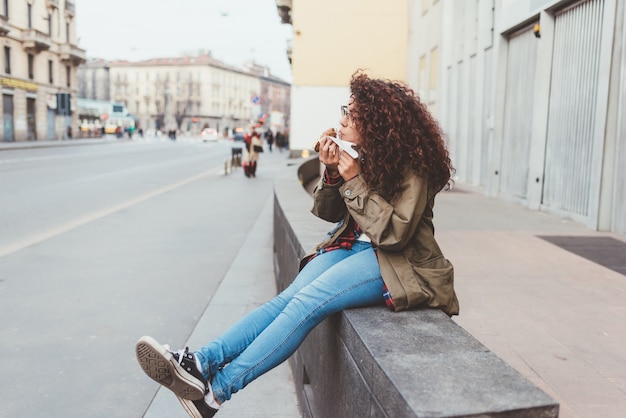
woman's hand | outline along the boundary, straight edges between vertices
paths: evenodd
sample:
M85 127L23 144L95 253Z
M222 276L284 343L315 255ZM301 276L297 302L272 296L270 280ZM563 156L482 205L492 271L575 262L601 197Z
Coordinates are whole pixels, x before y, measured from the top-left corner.
M359 175L361 172L360 160L352 158L347 152L340 152L338 167L337 165L339 173L345 181L349 181Z
M337 145L330 139L328 139L325 132L322 136L319 141L320 145L319 155L319 159L325 166L331 176L337 176L338 172L338 168L340 157L340 151Z
M336 143L327 137L332 134L336 135L334 128L330 128L323 133L320 138L319 160L325 165L329 175L335 177L340 174L344 180L347 181L359 175L361 171L360 162L358 159L353 159L348 153L341 150Z

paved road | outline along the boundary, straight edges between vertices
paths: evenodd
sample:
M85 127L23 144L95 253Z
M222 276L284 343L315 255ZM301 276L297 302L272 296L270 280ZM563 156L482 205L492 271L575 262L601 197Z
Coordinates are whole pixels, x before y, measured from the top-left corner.
M274 174L285 166L286 154L268 153L262 157L256 179L246 179L240 171L224 174L224 160L229 157L231 144L165 140L103 143L77 147L0 150L0 347L4 354L0 360L0 417L114 417L187 416L169 392L161 394L159 386L144 375L134 359L134 342L147 333L174 347L203 345L219 329L273 295L275 290L271 269L247 271L248 263L263 254L271 262L271 201ZM299 416L290 374L286 366L273 372L264 383L272 385L268 416ZM258 385L220 414L226 416L239 408L250 410L245 400L254 400L258 393L268 393L267 386ZM260 243L249 237L251 231L269 227ZM207 312L213 312L216 317L206 318ZM168 403L176 407L166 413ZM261 244L263 252L254 251Z
M435 209L435 222L439 243L455 266L455 283L462 311L455 321L486 345L491 350L560 402L560 418L626 418L626 276L551 243L540 236L605 239L612 238L604 251L621 251L622 266L626 266L625 236L593 231L577 223L542 212L528 210L520 205L484 196L466 185L460 185L457 191L440 194Z

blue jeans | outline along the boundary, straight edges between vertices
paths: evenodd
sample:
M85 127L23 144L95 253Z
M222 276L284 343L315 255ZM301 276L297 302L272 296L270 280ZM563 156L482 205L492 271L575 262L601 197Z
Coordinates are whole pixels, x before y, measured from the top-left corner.
M319 254L310 261L287 288L271 300L248 314L236 323L221 336L195 353L200 361L205 378L211 379L215 397L221 402L229 400L231 396L258 377L281 363L291 356L314 327L327 317L346 308L384 304L382 279L376 255L370 243L357 241L351 250L339 249Z

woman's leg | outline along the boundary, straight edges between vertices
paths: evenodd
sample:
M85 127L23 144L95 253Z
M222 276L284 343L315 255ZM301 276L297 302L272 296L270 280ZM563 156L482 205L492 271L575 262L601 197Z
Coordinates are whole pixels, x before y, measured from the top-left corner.
M354 251L341 249L319 254L310 261L287 288L268 302L252 311L237 322L214 341L201 348L195 353L200 362L203 375L207 379L217 373L219 369L241 354L268 325L274 321L294 295L331 267L335 265L342 260L354 254Z
M312 329L324 319L332 314L347 308L385 303L382 294L383 283L375 252L369 244L357 243L357 245L368 245L368 248L340 261L321 273L318 277L302 288L290 298L280 313L249 344L244 350L225 367L214 374L212 381L212 387L216 398L221 402L230 399L231 395L244 387L256 378L286 360L297 348Z

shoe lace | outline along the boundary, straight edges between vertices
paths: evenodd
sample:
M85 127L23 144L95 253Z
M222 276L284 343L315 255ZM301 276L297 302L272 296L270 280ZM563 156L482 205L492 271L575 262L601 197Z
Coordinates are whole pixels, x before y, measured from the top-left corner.
M188 347L185 347L185 349L180 349L172 353L177 359L179 365L181 365L182 361L183 361L184 357L188 352L189 351Z
M185 354L187 354L189 350L188 347L183 348L185 349L180 349L176 351L171 350L169 345L164 343L163 347L168 351L173 354L180 366L184 358Z

